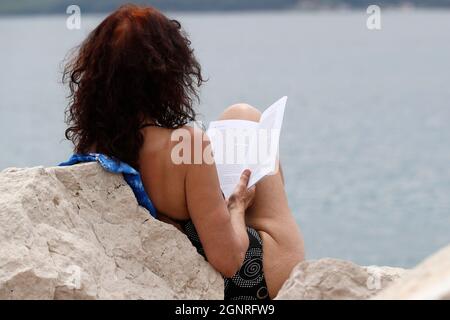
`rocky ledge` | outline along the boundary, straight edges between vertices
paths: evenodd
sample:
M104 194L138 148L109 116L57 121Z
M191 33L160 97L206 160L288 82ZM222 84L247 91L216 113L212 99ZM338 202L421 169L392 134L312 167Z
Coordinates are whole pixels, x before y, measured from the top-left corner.
M0 174L0 299L223 299L223 281L220 275L199 255L186 237L174 227L153 219L145 209L139 207L131 190L121 176L107 173L96 162L69 167L18 169L7 169Z
M0 299L223 299L223 281L221 276L198 254L185 235L172 226L153 219L146 210L138 205L131 190L121 176L107 173L95 163L67 167L18 169L12 168L0 172ZM295 267L276 299L412 299L416 298L433 299L450 298L450 248L446 248L411 271L386 267L362 267L349 262L331 259L303 262Z

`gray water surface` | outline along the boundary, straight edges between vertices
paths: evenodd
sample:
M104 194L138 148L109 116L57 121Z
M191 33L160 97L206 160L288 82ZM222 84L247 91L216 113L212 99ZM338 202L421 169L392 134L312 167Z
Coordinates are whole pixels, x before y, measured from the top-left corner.
M191 35L199 59L209 80L202 90L202 100L199 110L206 122L215 119L225 106L238 102L247 102L263 110L282 95L289 95L281 143L281 157L287 182L289 201L305 237L308 258L333 257L352 260L358 263L410 267L450 241L450 11L383 12L382 31L369 31L366 27L366 13L354 11L306 13L292 12L245 14L175 14ZM64 141L64 125L65 91L60 83L61 73L60 64L68 50L78 44L102 17L84 16L81 30L71 31L65 28L65 16L0 18L0 169L11 166L54 165L69 157L71 145Z

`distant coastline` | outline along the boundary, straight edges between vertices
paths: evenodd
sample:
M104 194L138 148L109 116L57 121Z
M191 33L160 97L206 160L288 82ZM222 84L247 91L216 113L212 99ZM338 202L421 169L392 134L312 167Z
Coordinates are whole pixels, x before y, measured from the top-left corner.
M58 14L65 13L66 9L70 5L75 4L79 6L84 13L100 14L112 11L122 4L129 2L139 4L152 5L163 11L186 12L217 12L250 11L281 10L324 10L362 8L374 4L380 5L381 7L430 8L450 8L450 0L337 0L173 0L169 1L165 0L146 0L124 1L119 0L103 1L79 0L78 1L64 0L47 0L43 1L27 0L20 1L14 0L3 0L0 4L0 15L21 15L44 14Z

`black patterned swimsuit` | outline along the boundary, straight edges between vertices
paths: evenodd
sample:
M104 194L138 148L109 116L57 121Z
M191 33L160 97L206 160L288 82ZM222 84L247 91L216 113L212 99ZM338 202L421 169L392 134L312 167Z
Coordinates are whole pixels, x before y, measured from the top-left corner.
M270 300L264 275L263 268L263 252L262 241L257 231L251 228L247 227L247 232L250 240L249 247L246 253L245 259L243 264L239 271L231 278L224 278L225 291L224 300ZM200 254L206 259L205 253L194 225L190 220L181 224L189 239L196 248L199 254Z

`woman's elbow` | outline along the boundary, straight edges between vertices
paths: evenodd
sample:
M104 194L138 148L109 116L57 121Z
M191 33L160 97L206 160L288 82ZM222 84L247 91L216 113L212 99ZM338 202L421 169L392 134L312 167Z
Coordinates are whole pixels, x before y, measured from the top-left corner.
M238 272L242 265L242 262L238 262L240 261L237 259L234 261L230 261L223 266L220 267L221 270L218 270L223 276L227 278L231 278Z
M234 276L241 268L244 262L246 253L245 251L241 251L234 255L233 262L228 270L225 270L225 272L223 274L225 277L230 278Z
M238 251L231 254L217 256L217 257L209 260L210 264L220 273L226 278L230 278L234 276L239 270L243 264L245 257L246 251Z

